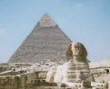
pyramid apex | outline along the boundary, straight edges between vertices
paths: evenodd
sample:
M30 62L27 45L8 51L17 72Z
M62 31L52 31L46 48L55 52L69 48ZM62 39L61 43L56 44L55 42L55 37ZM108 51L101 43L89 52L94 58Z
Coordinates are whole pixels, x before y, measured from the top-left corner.
M46 13L42 16L49 16L50 17L48 13Z
M66 36L64 32L62 32L60 28L58 27L60 26L56 26L56 24L47 13L41 18L41 19L38 23L38 24L33 30L27 37L20 46L14 53L10 58L9 61L9 63L39 63L39 65L42 61L44 64L49 62L48 61L48 60L55 63L64 63L64 61L66 61L65 51L67 48L67 47L71 42L71 40Z
M56 26L56 24L54 20L47 14L49 13L45 13L39 22L40 27L49 27Z

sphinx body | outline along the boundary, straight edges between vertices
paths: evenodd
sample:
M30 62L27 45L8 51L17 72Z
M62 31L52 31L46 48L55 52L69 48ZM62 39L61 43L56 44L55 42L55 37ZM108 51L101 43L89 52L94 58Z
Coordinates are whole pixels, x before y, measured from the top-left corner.
M67 50L66 54L67 58L67 62L66 63L62 65L57 67L56 70L57 71L52 72L52 69L50 70L51 72L52 73L48 72L47 81L49 82L64 83L68 85L71 85L72 83L76 83L84 81L87 81L85 80L90 81L88 80L92 81L92 78L90 77L90 73L87 57L87 52L85 47L81 43L77 42L78 43L74 43L70 44ZM53 78L52 80L50 79ZM50 80L52 81L49 81Z
M56 72L54 76L54 82L55 82L59 83L57 82L68 83L66 82L71 83L69 82L74 83L82 82L84 80L91 80L90 77L90 72L87 64L83 63L84 62L76 63L78 64L71 62L73 61L70 61L61 66L58 66Z

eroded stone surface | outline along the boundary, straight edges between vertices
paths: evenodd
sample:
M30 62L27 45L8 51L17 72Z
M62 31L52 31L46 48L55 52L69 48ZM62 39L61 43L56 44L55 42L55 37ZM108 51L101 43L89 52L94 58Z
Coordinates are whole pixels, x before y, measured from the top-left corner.
M45 14L35 27L33 30L27 37L16 51L11 57L9 61L9 63L36 63L40 62L44 63L48 61L58 62L63 64L66 59L65 53L68 45L72 42L71 41L66 35L64 32L62 32L58 25L51 19L51 17L46 14Z

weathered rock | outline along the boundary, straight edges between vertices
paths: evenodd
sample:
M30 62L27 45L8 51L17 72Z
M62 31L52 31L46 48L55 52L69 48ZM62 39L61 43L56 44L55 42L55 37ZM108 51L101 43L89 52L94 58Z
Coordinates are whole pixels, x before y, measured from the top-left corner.
M9 61L9 63L48 63L48 61L51 61L59 63L62 62L63 64L66 59L65 52L67 47L71 42L71 40L66 36L64 32L61 31L61 30L56 23L52 20L50 16L47 15L49 14L45 14L43 17L38 23L28 37L25 39L21 45L11 57Z

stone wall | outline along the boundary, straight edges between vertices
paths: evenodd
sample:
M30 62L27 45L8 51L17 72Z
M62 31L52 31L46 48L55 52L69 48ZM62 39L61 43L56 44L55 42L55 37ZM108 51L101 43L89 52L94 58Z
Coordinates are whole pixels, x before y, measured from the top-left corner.
M100 67L96 68L91 68L91 73L96 81L105 82L106 82L110 81L110 67Z
M58 87L56 83L47 83L45 80L47 71L38 71L36 72L27 74L17 75L0 76L0 89L58 89ZM72 88L65 86L63 86L59 89L70 89ZM78 87L78 85L76 89L80 89ZM105 88L100 88L102 89L107 89ZM98 86L101 87L99 86L100 84L100 82L99 84Z
M27 74L26 74L19 76L1 76L0 79L0 89L58 89L58 88L56 83L47 83L45 80L46 75L45 77L46 73L45 71L40 72L42 71L40 71L38 72ZM72 88L65 87L61 87L61 89L70 89Z
M28 67L30 68L29 70L31 71L23 72L19 74L19 71L15 71L13 71L17 73L15 74L14 75L12 70L10 73L12 74L0 74L0 89L58 89L58 88L57 84L53 83L48 83L45 81L47 72L50 67L42 66L43 67L34 66L36 67L31 69L32 68ZM110 69L108 68L94 68L96 69L91 69L91 73L95 78L95 80L102 81L104 79L108 81L110 81L110 73L108 73L106 69ZM4 65L0 66L4 68L8 68L12 69L15 68L15 70L17 70L17 68L21 67L21 65L18 64L13 67L8 66L10 67L7 66L9 65L7 65L2 66ZM99 82L99 84L99 86L97 82L96 84L95 82L95 86L97 84L97 88L98 87L102 86L100 87L104 87L101 85L100 84L103 84ZM72 88L66 87L62 87L59 89L70 89ZM31 64L27 65L25 65L25 66L30 66ZM25 64L22 64L23 67L24 65ZM23 70L23 68L22 66L22 70ZM28 68L26 67L27 69L28 71ZM105 89L105 88L103 88L101 89ZM109 89L107 87L106 89ZM12 64L11 66L13 66ZM33 71L35 72L32 72Z
M37 72L26 74L9 76L1 76L0 79L0 89L58 89L58 87L56 83L47 83L45 80L47 71L37 71ZM71 89L71 88L64 85L59 88L60 89ZM80 89L78 87L78 85L76 89ZM101 88L104 89L106 88Z

